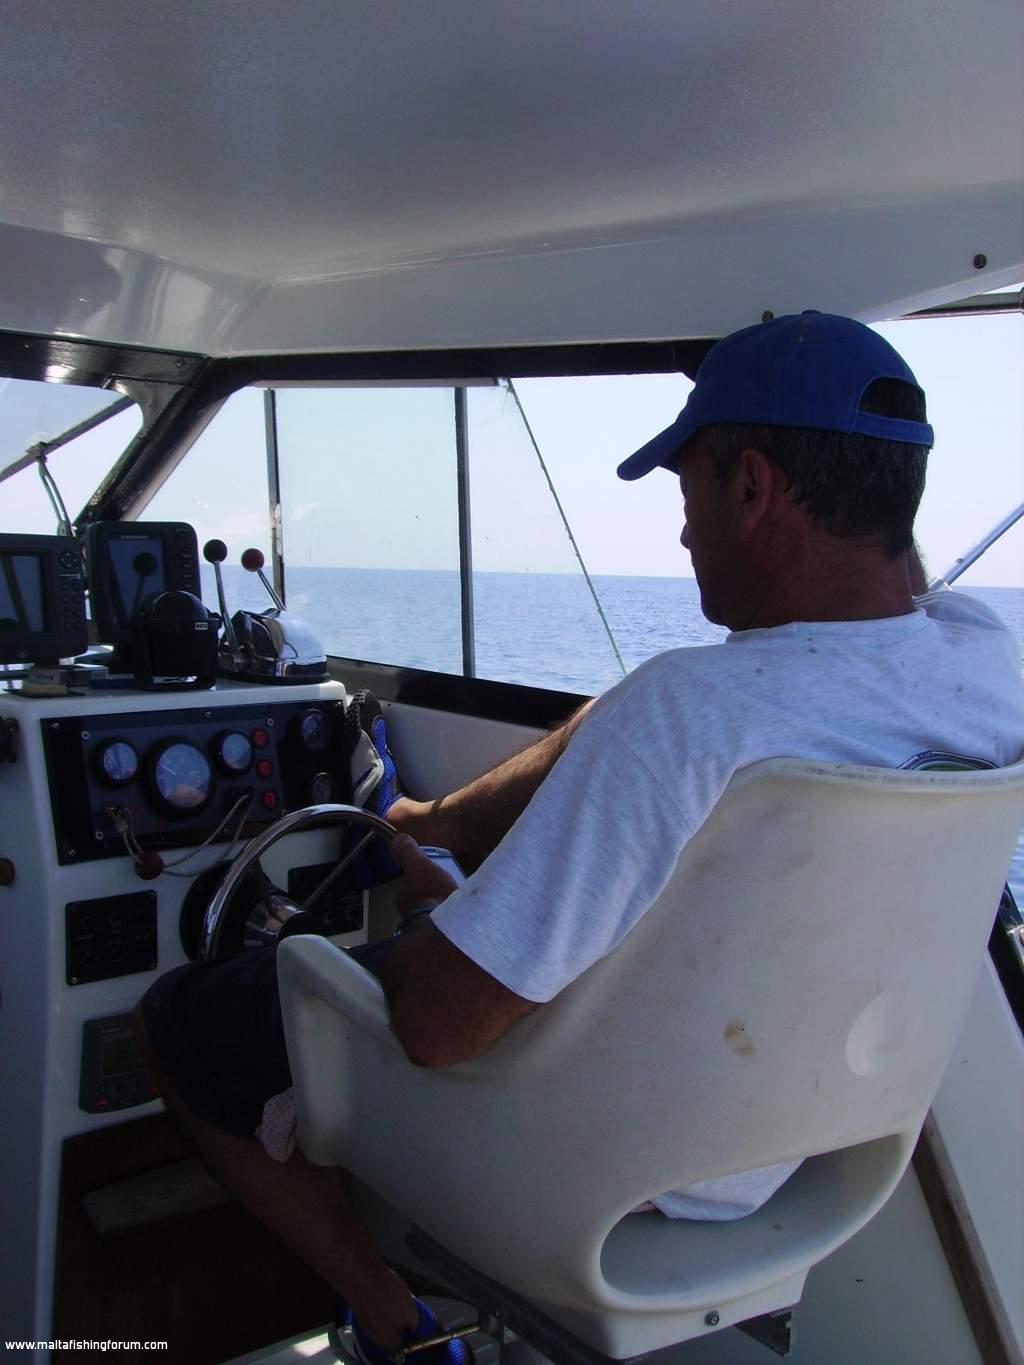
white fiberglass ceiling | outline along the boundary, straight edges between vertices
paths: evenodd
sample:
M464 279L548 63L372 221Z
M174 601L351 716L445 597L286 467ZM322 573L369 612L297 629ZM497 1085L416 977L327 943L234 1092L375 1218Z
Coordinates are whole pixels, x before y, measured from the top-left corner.
M795 0L769 5L760 0L521 0L509 6L478 0L302 0L150 5L118 0L50 4L10 0L3 17L0 233L6 265L0 292L0 327L220 352L499 344L709 334L799 306L829 307L873 317L1011 282L1024 263L1024 10L1003 0Z

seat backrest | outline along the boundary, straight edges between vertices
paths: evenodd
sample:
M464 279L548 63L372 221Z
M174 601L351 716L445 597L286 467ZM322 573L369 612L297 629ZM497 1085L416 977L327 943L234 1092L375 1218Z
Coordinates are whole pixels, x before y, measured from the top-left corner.
M978 772L898 771L774 759L736 774L706 823L686 847L663 893L616 949L473 1061L436 1073L409 1065L389 1030L379 985L324 941L295 939L281 947L286 1030L298 1094L300 1143L313 1160L343 1163L484 1273L507 1279L509 1264L531 1267L540 1297L571 1304L580 1284L600 1286L602 1249L611 1229L641 1201L681 1185L877 1140L908 1157L961 1028L1024 815L1024 766ZM885 1193L899 1176L886 1156ZM879 1203L865 1184L864 1210Z
M907 772L772 759L737 773L706 823L688 845L660 898L618 947L475 1064L507 1075L524 1069L539 1104L557 1109L561 1122L547 1126L546 1161L563 1174L579 1162L581 1134L587 1134L584 1184L618 1188L624 1206L683 1184L919 1128L936 1091L963 1021L1024 815L1024 766L980 772Z

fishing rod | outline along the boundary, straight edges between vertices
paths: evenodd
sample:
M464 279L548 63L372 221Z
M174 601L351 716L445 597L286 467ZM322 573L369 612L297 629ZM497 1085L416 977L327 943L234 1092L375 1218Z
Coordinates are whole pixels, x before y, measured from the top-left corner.
M1021 503L1006 516L980 540L956 559L947 571L930 582L928 590L934 590L946 586L950 586L1020 519L1024 516L1024 503Z

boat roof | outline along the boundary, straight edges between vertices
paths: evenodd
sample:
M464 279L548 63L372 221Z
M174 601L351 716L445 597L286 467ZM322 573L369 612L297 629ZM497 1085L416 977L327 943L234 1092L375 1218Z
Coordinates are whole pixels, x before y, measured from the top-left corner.
M875 320L934 305L1024 279L1024 8L997 0L791 0L779 6L756 0L518 0L513 6L454 0L435 6L399 0L257 0L228 4L144 5L121 0L39 6L34 0L10 0L4 15L0 227L6 278L0 288L0 328L223 356L523 345L720 335L764 316L815 307Z

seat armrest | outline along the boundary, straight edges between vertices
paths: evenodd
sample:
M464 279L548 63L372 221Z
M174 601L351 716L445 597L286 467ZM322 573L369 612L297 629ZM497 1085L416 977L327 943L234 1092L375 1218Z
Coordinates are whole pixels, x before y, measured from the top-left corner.
M300 935L284 940L277 949L282 1018L295 1093L298 1143L306 1158L320 1165L345 1165L360 1124L359 1091L366 1088L366 1078L391 1069L403 1075L408 1065L400 1044L390 1027L388 1007L379 981L341 949L324 938Z
M320 1000L365 1032L401 1051L401 1046L390 1027L388 1006L379 980L355 961L349 954L326 938L312 935L297 935L283 940L278 949L278 970L283 1012L288 1012L292 1000L304 996Z

